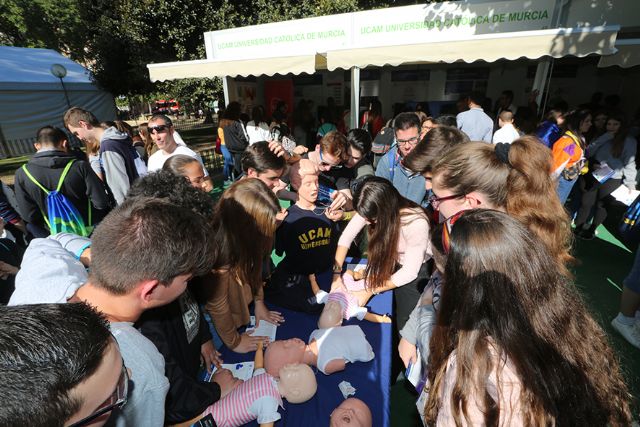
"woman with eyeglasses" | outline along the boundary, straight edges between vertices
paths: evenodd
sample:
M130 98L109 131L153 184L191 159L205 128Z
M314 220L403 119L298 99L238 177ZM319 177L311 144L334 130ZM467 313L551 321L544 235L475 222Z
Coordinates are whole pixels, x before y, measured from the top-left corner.
M522 223L544 242L552 256L566 275L570 275L567 266L575 260L570 253L571 239L570 219L561 204L556 192L556 185L550 173L552 160L550 151L534 137L526 136L516 140L511 144L497 144L493 145L477 142L472 142L455 146L436 162L432 170L432 187L433 195L430 199L431 206L440 213L440 219L446 219L461 211L479 208L495 209L505 212Z
M365 291L355 291L366 294L365 299L380 292L393 291L395 299L395 317L398 330L403 327L420 296L418 288L428 280L428 271L426 262L431 256L430 244L427 237L429 233L429 222L423 209L416 204L402 197L394 186L386 178L370 177L362 181L354 194L354 205L356 213L349 223L339 239L334 262L334 278L331 289L344 286L341 276L342 267L351 244L360 231L366 226L368 239L367 265L364 271Z
M562 426L567 425L630 426L629 393L605 333L589 314L578 292L543 243L519 221L507 214L497 211L479 209L464 212L453 222L445 248L448 252L438 315L430 344L429 366L424 394L424 420L426 425Z

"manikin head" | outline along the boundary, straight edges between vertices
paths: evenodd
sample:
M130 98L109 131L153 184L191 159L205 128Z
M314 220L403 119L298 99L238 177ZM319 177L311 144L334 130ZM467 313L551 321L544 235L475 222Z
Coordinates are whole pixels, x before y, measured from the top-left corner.
M372 415L370 410L366 404L362 400L355 398L348 398L337 407L332 413L330 417L330 427L372 427Z
M289 403L297 404L306 402L314 396L317 390L317 383L315 375L313 371L308 365L301 363L295 364L288 364L282 367L279 371L279 375L278 388L282 397L286 399Z
M308 159L302 159L292 170L291 177L293 186L297 188L299 199L304 202L315 204L318 193L318 179L319 169L317 165Z
M270 343L265 350L264 361L265 370L272 376L277 377L280 375L280 370L287 365L299 363L303 361L306 346L305 342L298 338L294 338L286 340L277 340Z
M318 321L318 327L323 329L340 326L342 325L343 317L343 312L341 304L337 301L327 301L321 314Z

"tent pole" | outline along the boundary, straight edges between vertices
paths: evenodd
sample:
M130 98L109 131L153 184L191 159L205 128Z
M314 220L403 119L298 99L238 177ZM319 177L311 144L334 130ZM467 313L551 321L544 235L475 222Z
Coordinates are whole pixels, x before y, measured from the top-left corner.
M229 86L229 77L225 76L222 78L223 84L223 90L224 96L225 108L229 105L230 101Z
M356 129L360 127L358 121L359 117L360 101L360 68L354 66L351 70L351 89L350 112L350 129Z

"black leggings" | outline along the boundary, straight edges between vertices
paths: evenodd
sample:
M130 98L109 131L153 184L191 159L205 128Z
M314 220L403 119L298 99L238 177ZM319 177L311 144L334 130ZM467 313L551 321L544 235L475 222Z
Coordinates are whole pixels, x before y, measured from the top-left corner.
M398 331L402 329L409 318L419 299L422 291L428 282L429 278L429 272L428 263L424 262L421 267L417 278L412 281L393 290L394 296L395 314L394 318L396 325Z
M579 181L582 195L581 205L575 220L576 228L582 228L587 221L592 210L595 205L595 211L591 227L594 231L607 217L606 203L608 196L621 185L622 179L615 179L611 178L601 184L590 174Z

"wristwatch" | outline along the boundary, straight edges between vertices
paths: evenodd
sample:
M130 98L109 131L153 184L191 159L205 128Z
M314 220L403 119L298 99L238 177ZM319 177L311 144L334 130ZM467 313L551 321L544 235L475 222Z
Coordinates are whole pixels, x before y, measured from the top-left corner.
M334 275L335 274L341 274L342 270L342 266L336 265L334 263L332 271Z

